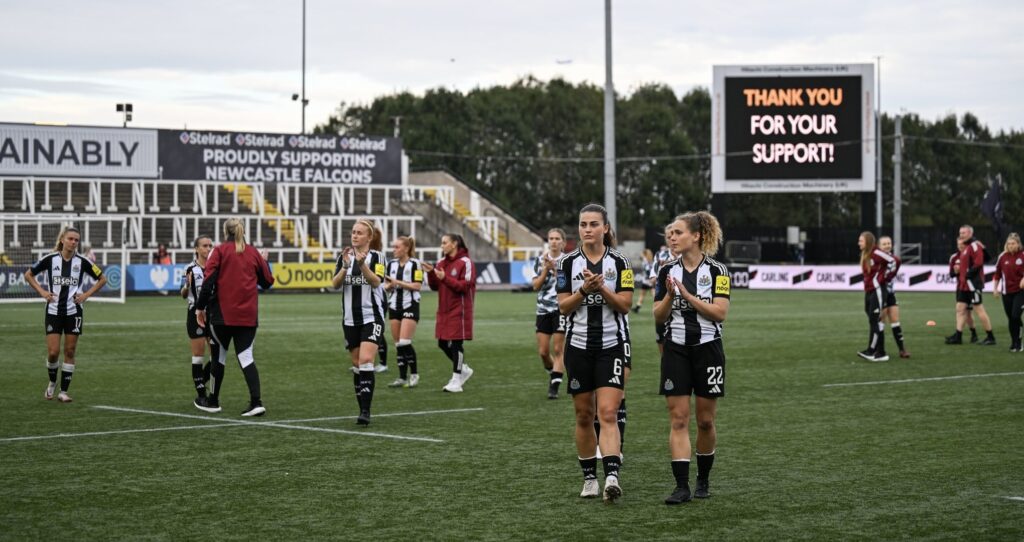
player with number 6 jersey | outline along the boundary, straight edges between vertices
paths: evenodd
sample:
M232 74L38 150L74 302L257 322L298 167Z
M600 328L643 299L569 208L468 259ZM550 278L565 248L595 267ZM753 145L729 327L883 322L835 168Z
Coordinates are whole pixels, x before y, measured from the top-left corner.
M107 280L101 269L92 262L76 253L82 236L77 228L66 226L60 232L53 252L43 257L31 268L25 271L25 280L46 301L45 322L47 349L47 366L49 383L43 395L46 400L53 399L56 386L62 334L64 338L64 364L60 367L61 373L60 391L57 397L60 402L67 403L73 401L67 392L75 369L75 356L78 339L83 331L84 315L82 304L105 285ZM91 277L97 281L86 291L82 291L85 276ZM44 289L34 277L43 273L48 288Z
M726 267L713 259L722 240L722 233L718 221L711 213L701 211L680 215L667 229L667 240L672 252L680 257L661 268L656 283L654 318L656 323L665 325L665 338L661 364L660 394L666 396L670 419L669 445L675 490L664 502L670 505L682 504L694 498L710 498L709 477L715 457L717 438L715 423L717 399L725 394L725 356L722 341L723 324L730 306L731 279ZM698 470L695 491L691 494L688 480L691 455L689 428L691 394L695 396L697 429L696 452Z
M587 204L579 213L579 248L559 259L556 282L560 312L567 317L565 364L569 381L568 391L573 397L575 416L575 441L584 483L580 496L584 498L598 497L597 466L597 448L600 444L605 477L603 497L606 502L615 502L622 494L619 478L621 463L621 442L618 414L624 397L625 373L630 354L628 314L631 308L634 285L633 271L628 260L613 248L614 240L606 209L599 204ZM599 436L594 425L595 411L601 430Z
M384 296L383 279L385 275L385 262L382 252L381 232L370 219L360 219L352 226L350 237L352 245L343 249L338 258L332 283L334 288L343 288L343 328L346 348L350 353L355 393L360 412L357 418L357 425L369 426L375 383L374 361L384 329Z

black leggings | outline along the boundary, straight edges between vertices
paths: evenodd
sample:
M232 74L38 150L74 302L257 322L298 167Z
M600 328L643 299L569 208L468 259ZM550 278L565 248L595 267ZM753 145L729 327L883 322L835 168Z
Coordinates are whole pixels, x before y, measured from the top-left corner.
M879 288L865 293L865 311L868 317L869 323L869 342L867 350L871 351L877 354L885 354L884 325L880 320L882 304L882 289Z
M1003 307L1009 322L1009 328L1012 345L1021 345L1022 313L1024 313L1024 291L1019 291L1011 294L1002 294Z
M438 346L452 362L453 366L453 372L457 373L461 373L464 363L463 340L442 340L444 339L438 341Z

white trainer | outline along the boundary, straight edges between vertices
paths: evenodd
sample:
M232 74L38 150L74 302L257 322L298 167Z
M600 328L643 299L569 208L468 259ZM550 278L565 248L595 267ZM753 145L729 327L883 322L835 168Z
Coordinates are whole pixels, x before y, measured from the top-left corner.
M617 476L614 475L606 477L603 498L606 503L613 503L622 496L622 492Z
M470 378L474 374L474 370L468 366L469 365L464 364L461 374L461 384L465 384Z
M580 494L580 498L594 498L598 497L600 493L600 489L599 484L597 479L586 479L583 484L583 488Z
M392 382L389 386L389 387L396 388L403 387L407 386L407 381L402 378L398 378Z
M377 364L373 370L377 373L381 373L385 372L389 370L389 366L380 364Z
M461 383L462 381L461 375L454 373L447 384L443 388L443 392L458 393L464 392L463 391Z
M62 391L57 395L57 400L62 403L68 403L72 402L72 399L66 392Z
M411 387L416 387L419 383L420 378L419 374L413 373L415 374L411 374L408 383L408 387L413 388Z
M49 382L44 393L44 398L47 400L53 400L54 394L56 383L54 382Z

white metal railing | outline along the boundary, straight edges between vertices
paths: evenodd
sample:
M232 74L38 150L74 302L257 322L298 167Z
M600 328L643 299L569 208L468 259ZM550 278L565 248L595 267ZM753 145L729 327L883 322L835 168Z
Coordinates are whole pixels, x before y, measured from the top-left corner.
M471 216L464 217L463 222L473 228L488 242L497 246L499 239L499 221L497 217L489 216Z
M264 202L272 204L284 216L328 213L336 216L389 215L393 201L423 201L430 198L449 214L454 210L454 188L445 186L389 185L329 185L313 183L281 183L194 181L163 179L51 178L19 177L15 178L0 178L0 211L34 213L38 210L49 212L58 208L64 212L151 214L189 212L199 214L245 212L239 205L239 191L235 190L226 207L222 207L220 189L226 185L246 186L253 192L255 201L253 213L263 216ZM12 185L21 185L21 198L16 209L8 209L10 202L4 201L4 188ZM64 191L63 202L57 202L51 195L52 188L60 185ZM118 204L118 192L131 194L127 210ZM327 191L329 204L325 209L321 206L320 193ZM74 196L84 196L87 203L80 208L75 206ZM37 207L37 193L43 197ZM165 201L170 193L170 202ZM361 197L364 201L356 204Z
M423 221L423 217L416 215L392 216L369 215L357 217L325 216L319 217L319 234L317 240L322 247L329 250L336 250L349 244L346 234L351 232L351 228L359 218L367 218L373 221L381 230L383 239L386 243L390 242L399 235L407 235L416 238L417 224Z
M507 257L508 261L525 261L534 260L547 251L546 246L534 246L532 247L511 247L507 249Z

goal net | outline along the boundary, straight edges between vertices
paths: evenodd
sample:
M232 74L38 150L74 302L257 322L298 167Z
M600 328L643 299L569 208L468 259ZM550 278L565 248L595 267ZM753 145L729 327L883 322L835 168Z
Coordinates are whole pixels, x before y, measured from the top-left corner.
M91 297L89 301L125 302L125 292L127 253L125 241L126 221L124 217L101 217L18 215L0 215L0 303L21 302L43 302L42 298L31 288L23 274L44 256L54 251L57 239L64 226L73 226L81 232L81 241L78 254L91 260L102 269L108 283ZM82 290L86 291L95 284L95 280L84 274ZM46 288L45 278L40 274L35 278Z

